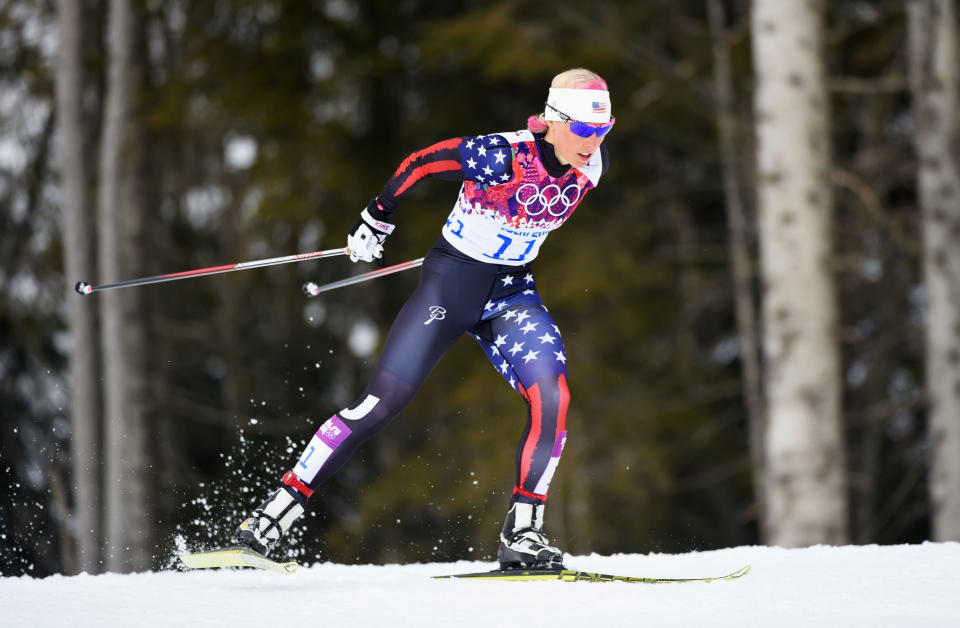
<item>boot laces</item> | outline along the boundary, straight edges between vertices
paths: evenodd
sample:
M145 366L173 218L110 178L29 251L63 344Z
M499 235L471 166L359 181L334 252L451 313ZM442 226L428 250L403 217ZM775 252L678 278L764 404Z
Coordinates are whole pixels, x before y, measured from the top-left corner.
M262 510L258 509L254 511L252 528L257 536L266 540L275 542L282 536L282 532L279 519L273 517ZM275 530L275 536L271 536L270 533ZM266 525L262 525L264 520L267 522Z
M534 528L527 528L513 531L508 541L510 545L520 546L525 549L538 553L544 550L554 553L559 554L559 550L549 545L549 540L543 532Z

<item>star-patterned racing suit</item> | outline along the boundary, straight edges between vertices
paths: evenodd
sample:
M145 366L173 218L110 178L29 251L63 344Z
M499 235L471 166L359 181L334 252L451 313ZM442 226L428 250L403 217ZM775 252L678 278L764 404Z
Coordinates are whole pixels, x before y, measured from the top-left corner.
M367 210L375 220L386 221L415 186L427 177L463 181L459 196L442 229L441 236L425 257L419 284L396 317L366 389L354 403L329 417L320 427L282 483L294 500L266 502L278 528L263 537L280 535L302 511L307 498L341 468L360 445L384 428L410 401L439 360L465 332L474 338L505 381L526 401L529 416L516 454L516 478L508 521L512 521L517 502L541 509L566 440L566 415L570 398L565 350L561 334L538 293L531 266L545 237L568 220L586 193L594 187L608 166L608 153L602 144L583 169L560 164L550 142L527 130L445 140L407 156ZM237 537L248 544L249 531Z

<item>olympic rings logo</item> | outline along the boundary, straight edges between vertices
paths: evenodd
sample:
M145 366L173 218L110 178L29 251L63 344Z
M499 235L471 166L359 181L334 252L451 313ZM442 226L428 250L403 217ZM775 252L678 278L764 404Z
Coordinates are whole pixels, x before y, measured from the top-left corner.
M558 217L562 216L578 203L582 193L581 188L574 183L567 186L561 190L557 184L551 184L541 189L536 184L527 183L519 187L515 195L515 200L524 207L525 213L529 216L538 216L548 211L551 216ZM529 207L535 203L539 203L538 211L532 211ZM556 205L562 205L558 212L553 209ZM533 190L525 192L529 187ZM570 198L571 190L574 196Z

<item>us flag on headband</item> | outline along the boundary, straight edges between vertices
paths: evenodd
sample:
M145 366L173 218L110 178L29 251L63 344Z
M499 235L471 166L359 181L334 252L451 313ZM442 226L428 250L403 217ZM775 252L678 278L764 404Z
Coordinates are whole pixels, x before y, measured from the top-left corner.
M592 107L593 113L602 114L607 112L607 108L606 103L594 101L592 103Z

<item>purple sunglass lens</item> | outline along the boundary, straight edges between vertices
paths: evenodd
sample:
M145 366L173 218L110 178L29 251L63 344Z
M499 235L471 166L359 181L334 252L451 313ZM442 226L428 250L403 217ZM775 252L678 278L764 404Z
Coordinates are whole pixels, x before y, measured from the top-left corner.
M603 137L613 128L613 121L606 125L600 126L592 126L589 124L571 120L569 129L575 134L581 137L588 138L594 134L598 137Z

